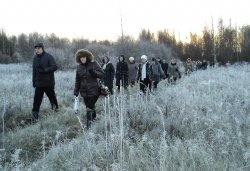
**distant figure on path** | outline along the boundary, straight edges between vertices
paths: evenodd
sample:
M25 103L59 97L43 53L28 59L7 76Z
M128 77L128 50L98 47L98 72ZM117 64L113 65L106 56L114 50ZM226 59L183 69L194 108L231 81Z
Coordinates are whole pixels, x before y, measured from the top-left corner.
M151 70L152 74L153 88L154 92L155 91L157 90L157 86L161 79L161 78L166 79L166 77L163 70L161 65L158 60L157 60L154 58L152 58Z
M110 60L108 56L104 56L102 60L103 64L102 63L102 68L104 72L104 74L103 81L105 86L107 86L111 94L113 94L113 82L115 73L115 69L113 65L110 61Z
M179 67L177 65L176 60L177 59L173 58L170 63L168 69L169 76L168 78L168 82L172 84L176 84L175 83L178 78L181 78L181 74L179 70Z
M128 63L129 79L129 85L132 87L135 85L137 77L138 70L139 68L138 69L138 64L135 62L134 57L130 57Z
M139 64L139 68L137 77L137 81L139 81L140 87L140 91L144 93L145 95L147 91L147 90L151 91L152 77L151 79L152 74L151 70L150 65L147 60L147 56L146 55L142 55L141 58L141 64Z
M193 64L190 58L189 57L186 61L185 66L184 64L185 68L185 73L186 75L190 75L191 73L192 71L193 73L193 65L192 67Z
M127 90L128 82L128 65L126 61L125 62L125 57L124 55L120 55L119 60L116 67L116 85L118 88L118 92L120 91L120 87L123 86L125 90L126 88Z

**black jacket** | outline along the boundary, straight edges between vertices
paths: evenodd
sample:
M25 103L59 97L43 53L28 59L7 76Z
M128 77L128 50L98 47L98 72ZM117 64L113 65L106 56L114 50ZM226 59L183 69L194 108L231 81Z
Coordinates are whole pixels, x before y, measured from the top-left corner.
M168 77L168 63L162 63L161 65L163 70L166 77Z
M106 68L104 70L104 75L103 80L105 85L110 88L113 88L113 83L115 72L115 71L114 67L112 63L108 63L106 66Z
M57 69L57 66L53 56L44 51L41 55L37 55L37 53L33 58L33 78L32 76L33 86L36 87L53 87L55 86L55 82L54 73Z
M117 63L116 72L116 79L118 79L119 80L124 78L122 77L128 77L128 66L127 62L122 61Z
M120 80L122 80L126 86L127 84L128 86L128 66L127 62L123 61L121 61L117 63L116 70L116 85L119 86L120 86Z
M147 61L146 66L146 78L144 78L148 81L152 81L152 71L149 63ZM139 68L137 78L138 81L143 79L141 77L142 73L142 65L144 64L139 64Z
M96 61L92 61L85 64L80 64L77 66L75 84L74 95L78 96L78 95L80 91L81 96L85 98L86 97L90 97L99 96L100 94L99 83L97 78L102 78L104 73L101 67ZM90 73L90 70L92 70L93 74Z

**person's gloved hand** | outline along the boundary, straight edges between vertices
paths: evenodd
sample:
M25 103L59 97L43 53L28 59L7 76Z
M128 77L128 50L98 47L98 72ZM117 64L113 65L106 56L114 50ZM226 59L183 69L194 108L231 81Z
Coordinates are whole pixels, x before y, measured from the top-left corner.
M39 68L37 69L39 73L46 73L48 70L45 68Z
M39 68L37 69L39 73L44 73L46 71L42 68Z

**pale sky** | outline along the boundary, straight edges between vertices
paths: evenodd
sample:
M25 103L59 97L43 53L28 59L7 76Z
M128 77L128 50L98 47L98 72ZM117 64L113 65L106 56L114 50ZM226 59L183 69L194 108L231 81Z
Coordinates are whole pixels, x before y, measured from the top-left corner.
M188 36L190 32L197 32L199 35L206 24L211 28L212 17L216 28L218 23L218 18L222 18L227 25L231 17L233 25L241 26L250 24L250 0L38 0L0 0L0 27L6 31L8 35L17 35L21 33L26 33L37 32L41 34L46 34L55 33L57 36L71 38L81 37L93 40L95 39L102 40L106 39L111 40L116 40L121 34L121 17L125 35L130 35L136 37L143 28L148 29L153 32L165 29L175 30L176 35L180 35L181 39Z

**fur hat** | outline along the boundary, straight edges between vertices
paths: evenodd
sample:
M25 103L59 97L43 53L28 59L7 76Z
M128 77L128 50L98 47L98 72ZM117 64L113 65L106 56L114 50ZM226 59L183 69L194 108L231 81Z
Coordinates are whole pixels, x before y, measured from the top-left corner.
M147 60L147 56L146 55L142 55L141 58L142 59L143 59Z
M80 49L76 52L75 56L76 62L80 64L81 64L80 57L86 57L87 58L87 62L90 62L94 60L94 57L92 53L85 49Z
M134 57L129 57L129 61L134 61Z

